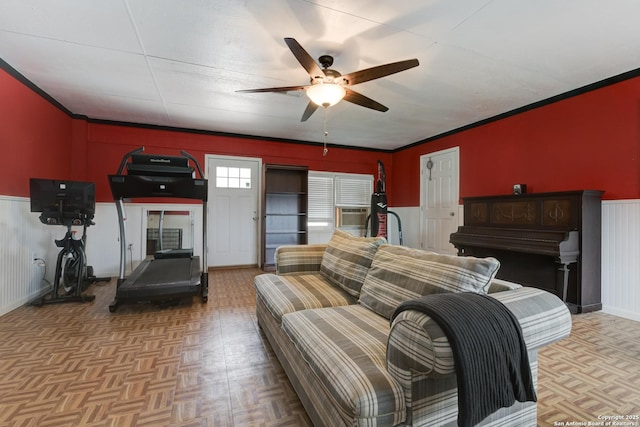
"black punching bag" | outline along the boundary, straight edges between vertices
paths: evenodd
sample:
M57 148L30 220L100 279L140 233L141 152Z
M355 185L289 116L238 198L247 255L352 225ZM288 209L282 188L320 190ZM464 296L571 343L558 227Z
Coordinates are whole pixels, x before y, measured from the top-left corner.
M376 187L371 199L371 235L377 237L387 237L387 203L385 175L384 166L382 162L378 159L378 177L375 186Z

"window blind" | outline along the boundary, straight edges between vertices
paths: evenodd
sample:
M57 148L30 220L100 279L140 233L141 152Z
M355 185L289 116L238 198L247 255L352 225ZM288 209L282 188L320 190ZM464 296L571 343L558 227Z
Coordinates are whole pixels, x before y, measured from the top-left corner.
M334 181L332 176L310 176L308 178L308 215L309 225L313 226L313 223L326 223L332 227L334 223L333 184Z
M338 176L335 179L336 190L335 193L336 198L335 203L336 206L343 206L366 207L370 205L372 190L372 178L369 176L364 176L361 178L357 178Z

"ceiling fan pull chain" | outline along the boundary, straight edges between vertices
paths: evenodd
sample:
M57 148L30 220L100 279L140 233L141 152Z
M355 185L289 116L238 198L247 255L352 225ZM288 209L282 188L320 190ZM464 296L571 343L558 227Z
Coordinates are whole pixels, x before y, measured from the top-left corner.
M328 134L327 127L327 120L328 108L324 106L324 141L323 156L326 156L328 151L327 146L327 138Z

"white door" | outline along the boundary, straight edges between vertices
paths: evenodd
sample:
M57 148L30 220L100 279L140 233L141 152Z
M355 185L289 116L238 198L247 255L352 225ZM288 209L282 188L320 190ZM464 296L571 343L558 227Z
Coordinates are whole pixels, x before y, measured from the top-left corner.
M459 195L459 148L450 149L421 156L421 245L423 249L440 253L457 254L455 247L449 242L450 234L456 231L458 226L461 222L458 217Z
M259 183L260 159L231 157L207 155L207 175L209 183L207 222L208 226L207 241L208 267L239 266L253 266L258 265L258 253Z

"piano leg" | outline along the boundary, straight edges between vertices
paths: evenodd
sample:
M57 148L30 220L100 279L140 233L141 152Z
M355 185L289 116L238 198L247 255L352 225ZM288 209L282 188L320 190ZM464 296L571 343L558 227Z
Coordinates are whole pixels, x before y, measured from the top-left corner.
M566 303L567 301L567 294L569 275L569 271L568 264L557 260L556 263L556 292L558 297L562 299Z

